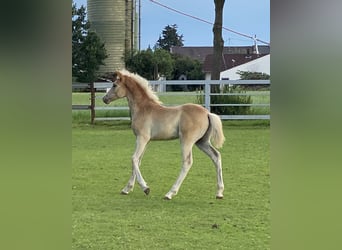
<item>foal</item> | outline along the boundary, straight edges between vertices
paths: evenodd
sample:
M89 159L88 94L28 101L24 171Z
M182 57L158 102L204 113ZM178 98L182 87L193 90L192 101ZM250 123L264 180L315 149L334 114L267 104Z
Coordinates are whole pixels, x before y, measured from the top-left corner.
M127 194L132 191L136 180L147 196L150 191L150 189L142 176L139 168L144 151L147 144L150 140L163 140L180 138L182 153L182 167L179 176L169 192L165 195L165 199L171 200L174 195L176 195L181 185L193 163L192 150L194 144L201 150L210 157L216 167L217 179L217 189L216 198L220 199L223 198L224 185L222 176L221 155L211 144L218 148L222 147L225 139L223 133L221 120L217 115L210 113L200 105L192 104L186 104L174 107L168 107L162 106L158 98L149 87L147 80L136 74L133 74L125 70L121 70L114 73L109 79L113 82L113 86L103 98L103 102L107 104L117 99L125 97L127 98L131 114L131 126L136 137L136 146L135 151L132 157L132 174L127 184L120 193Z

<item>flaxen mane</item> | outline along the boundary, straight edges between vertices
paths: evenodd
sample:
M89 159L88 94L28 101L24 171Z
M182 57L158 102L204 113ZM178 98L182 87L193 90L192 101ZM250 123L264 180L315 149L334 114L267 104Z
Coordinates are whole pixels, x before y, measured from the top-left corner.
M139 74L132 73L126 70L120 70L120 73L133 79L136 83L140 85L141 87L146 93L149 98L157 103L161 104L162 103L159 99L157 95L155 93L151 88L151 87L146 79L138 75Z

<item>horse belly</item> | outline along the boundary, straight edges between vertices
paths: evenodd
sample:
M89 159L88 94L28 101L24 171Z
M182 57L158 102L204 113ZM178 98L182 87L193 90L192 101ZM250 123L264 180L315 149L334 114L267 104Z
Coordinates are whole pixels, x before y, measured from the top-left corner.
M151 139L154 140L162 140L175 139L179 137L179 128L178 124L173 121L168 121L170 122L157 122L152 125L151 132Z

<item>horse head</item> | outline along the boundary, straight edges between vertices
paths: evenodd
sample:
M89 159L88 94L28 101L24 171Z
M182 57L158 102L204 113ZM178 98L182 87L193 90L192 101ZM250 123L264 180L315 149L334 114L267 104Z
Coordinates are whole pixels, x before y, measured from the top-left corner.
M111 72L106 74L104 77L112 82L113 82L113 86L111 88L102 99L105 104L108 104L113 101L117 99L122 98L126 96L126 89L122 83L123 83L123 80L124 76L118 71L114 71L116 72Z

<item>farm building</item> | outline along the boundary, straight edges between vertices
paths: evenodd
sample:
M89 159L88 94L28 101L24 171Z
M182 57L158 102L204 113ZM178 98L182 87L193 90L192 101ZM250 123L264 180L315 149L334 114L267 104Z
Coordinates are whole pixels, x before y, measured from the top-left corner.
M228 46L224 47L223 52L221 67L221 71L225 71L240 65L250 62L254 60L270 54L270 46L264 45L259 45L258 50L259 54L256 53L256 49L254 45L252 46ZM211 77L212 60L213 54L213 47L175 47L171 47L171 53L186 56L199 61L203 64L202 69L205 74L205 79L210 79Z
M240 75L236 73L239 71L243 71L258 72L265 73L269 75L270 75L270 55L266 55L253 60L252 60L248 62L231 68L220 73L220 79L235 80L240 79Z
M114 70L124 68L124 56L125 52L138 47L139 28L139 19L137 16L136 0L104 0L100 1L94 0L88 0L87 2L88 18L91 23L93 29L101 38L105 43L105 47L109 56L105 61L105 65L101 66L100 73L111 72Z

